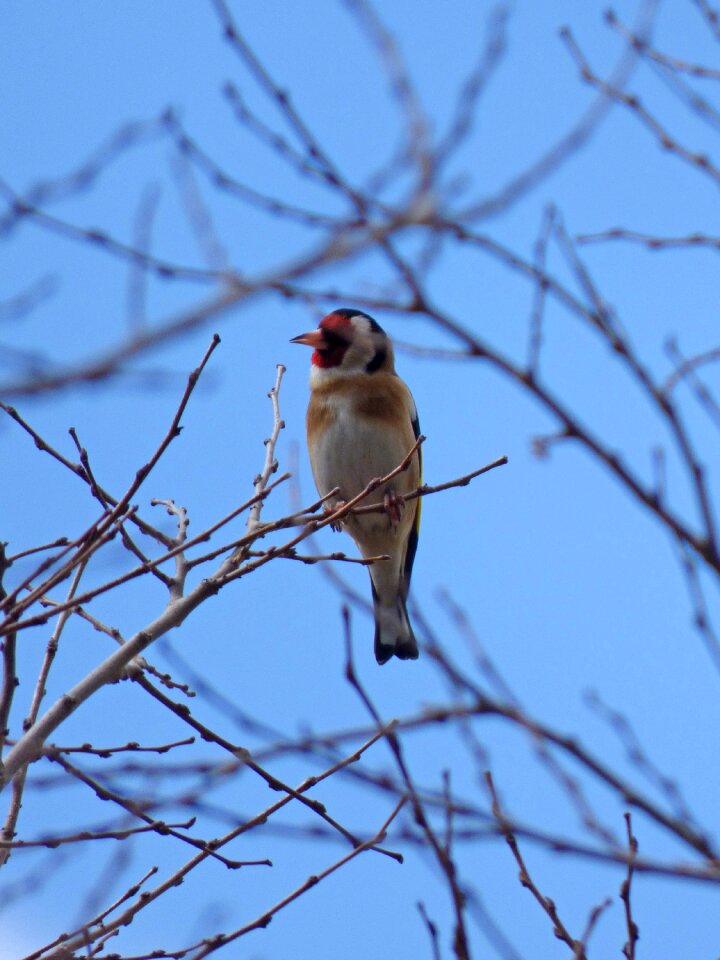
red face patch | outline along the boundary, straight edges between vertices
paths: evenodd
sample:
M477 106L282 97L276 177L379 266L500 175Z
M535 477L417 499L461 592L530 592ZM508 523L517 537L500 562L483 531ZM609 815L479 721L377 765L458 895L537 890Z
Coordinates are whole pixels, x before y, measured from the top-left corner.
M321 368L330 368L340 366L349 345L350 344L344 343L339 345L334 346L320 350L314 350L311 357L312 364Z
M324 317L318 326L325 336L326 345L320 349L314 350L311 360L312 364L321 368L330 368L340 366L352 339L352 323L349 317L333 312Z
M331 333L335 333L342 336L344 331L347 334L352 328L352 324L351 319L347 316L336 312L332 312L323 318L319 325L321 330ZM350 339L347 335L344 339Z

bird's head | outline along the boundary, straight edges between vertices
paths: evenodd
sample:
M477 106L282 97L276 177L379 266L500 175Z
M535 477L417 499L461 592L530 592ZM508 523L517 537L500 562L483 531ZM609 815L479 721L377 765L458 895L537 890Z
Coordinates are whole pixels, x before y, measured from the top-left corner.
M314 368L341 373L372 373L380 370L393 371L393 348L385 332L373 318L359 310L343 308L334 311L323 318L317 329L293 338L291 342L313 347L312 362Z

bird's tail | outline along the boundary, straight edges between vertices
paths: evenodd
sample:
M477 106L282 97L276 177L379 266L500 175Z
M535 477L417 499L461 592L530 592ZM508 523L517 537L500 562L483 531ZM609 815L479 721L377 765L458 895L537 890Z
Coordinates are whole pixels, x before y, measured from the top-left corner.
M405 599L399 595L394 605L386 606L382 604L378 595L373 586L373 594L375 621L376 626L375 631L374 645L376 659L379 664L384 664L394 655L403 660L412 659L417 659L419 654L417 643L407 613Z

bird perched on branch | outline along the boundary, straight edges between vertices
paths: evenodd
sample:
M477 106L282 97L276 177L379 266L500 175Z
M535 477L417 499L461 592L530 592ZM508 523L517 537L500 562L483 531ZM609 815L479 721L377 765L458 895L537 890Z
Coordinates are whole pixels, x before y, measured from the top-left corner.
M395 372L392 343L378 323L360 310L338 309L327 315L316 330L297 336L291 341L313 347L310 381L311 394L306 419L308 447L315 482L321 497L337 487L339 491L328 507L334 509L358 495L373 479L387 476L405 460L419 437L419 422L411 392ZM403 498L421 484L421 454L418 446L405 469L379 488L379 495L371 493L362 503L373 503L382 497L385 511L357 515L349 514L342 522L365 558L386 555L389 559L377 560L369 566L375 615L375 657L382 665L394 655L402 659L417 659L418 649L405 606L418 539L420 498L405 502Z

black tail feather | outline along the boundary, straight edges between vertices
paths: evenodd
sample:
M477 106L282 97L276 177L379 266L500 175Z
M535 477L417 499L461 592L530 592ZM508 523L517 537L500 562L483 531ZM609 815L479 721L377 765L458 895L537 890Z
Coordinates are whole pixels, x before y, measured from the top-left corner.
M383 607L373 587L373 595L375 614L375 629L374 646L376 659L379 665L385 664L394 655L403 660L417 659L419 655L418 646L408 616L404 599L399 597L395 607Z

